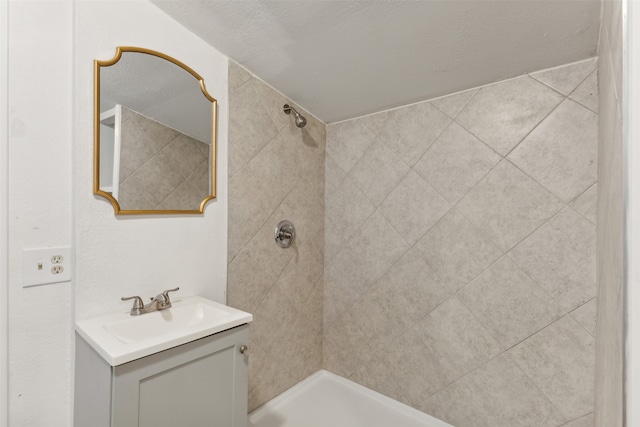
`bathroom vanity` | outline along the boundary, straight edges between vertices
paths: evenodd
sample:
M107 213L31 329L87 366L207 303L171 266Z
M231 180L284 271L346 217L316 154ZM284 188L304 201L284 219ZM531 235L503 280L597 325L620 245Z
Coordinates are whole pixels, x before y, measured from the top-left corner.
M189 427L216 426L245 427L247 423L248 359L249 325L252 315L199 297L195 297L175 304L165 313L160 312L126 318L129 313L119 313L78 322L76 326L76 362L74 424L78 427ZM143 334L150 324L159 329L153 337ZM162 350L158 351L158 342L168 343ZM206 313L210 307L220 311ZM149 353L141 352L142 347L147 348ZM194 323L199 332L193 332Z

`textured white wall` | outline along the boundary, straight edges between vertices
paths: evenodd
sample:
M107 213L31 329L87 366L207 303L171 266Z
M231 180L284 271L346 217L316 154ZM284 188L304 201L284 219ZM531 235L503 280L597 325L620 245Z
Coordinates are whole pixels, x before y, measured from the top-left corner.
M76 223L76 314L79 319L110 311L128 309L131 302L120 302L120 296L138 295L147 298L163 290L179 286L181 290L176 297L199 294L222 302L225 298L227 256L226 252L227 232L227 58L186 30L148 1L77 1L76 6L76 55L75 59L76 123L75 173ZM203 216L150 216L116 217L109 202L92 194L93 114L93 59L112 59L117 45L140 46L163 52L185 63L203 76L209 93L219 101L217 200L209 203Z
M16 1L9 2L8 24L9 52L8 82L9 164L8 212L9 222L8 260L9 290L9 416L11 426L68 426L72 424L73 326L75 319L130 307L118 299L123 295L138 294L147 297L169 287L181 286L180 296L199 294L220 301L225 299L227 258L227 59L146 1ZM204 77L209 92L219 101L218 156L218 198L207 206L203 216L146 216L115 218L111 204L92 195L92 146L93 60L113 57L116 45L136 45L164 52L188 64ZM74 281L56 285L22 288L21 267L22 248L72 244L75 250Z
M21 257L23 248L72 244L73 225L72 216L72 6L71 2L15 1L9 3L9 133L9 291L9 418L11 426L68 426L70 415L72 328L72 283L68 282L54 285L22 288Z

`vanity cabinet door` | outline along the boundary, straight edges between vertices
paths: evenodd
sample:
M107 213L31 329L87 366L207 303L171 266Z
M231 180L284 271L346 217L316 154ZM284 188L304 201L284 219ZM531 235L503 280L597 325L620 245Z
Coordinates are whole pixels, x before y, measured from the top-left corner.
M112 427L247 427L247 357L241 353L240 348L248 343L248 325L239 327L115 367L113 371L112 403Z

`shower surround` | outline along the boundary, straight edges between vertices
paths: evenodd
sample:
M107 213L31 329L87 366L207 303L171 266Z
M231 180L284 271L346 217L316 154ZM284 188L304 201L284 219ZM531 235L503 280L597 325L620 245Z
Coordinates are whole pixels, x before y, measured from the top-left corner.
M249 395L249 410L256 408L320 369L322 362L323 248L324 244L324 171L325 125L306 112L300 110L307 119L307 125L302 129L296 127L293 117L285 114L282 109L287 99L231 61L229 75L229 238L228 304L255 314L250 330ZM295 224L297 236L294 244L288 249L279 248L274 241L274 228L284 218Z
M595 264L597 152L597 114L596 61L592 59L450 96L327 126L326 160L325 263L323 367L459 427L592 425L596 293Z
M229 210L229 261L228 304L255 314L251 329L250 409L256 408L322 367L460 427L587 426L592 422L596 296L595 251L597 184L597 114L596 63L594 59L417 104L327 126L325 154L325 126L305 112L310 124L300 130L281 110L286 99L234 63L230 63ZM292 219L300 236L294 248L282 250L273 241L273 228L281 219Z

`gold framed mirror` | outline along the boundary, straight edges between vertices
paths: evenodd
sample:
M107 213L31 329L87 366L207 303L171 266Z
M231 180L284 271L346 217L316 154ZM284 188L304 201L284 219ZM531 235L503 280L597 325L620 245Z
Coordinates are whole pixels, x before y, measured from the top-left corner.
M216 198L216 133L217 101L207 91L203 78L187 65L163 53L139 47L120 46L111 60L94 60L94 194L104 197L112 203L116 214L202 214L208 201Z

